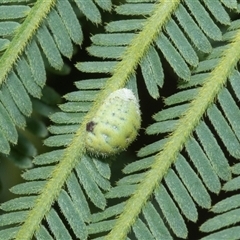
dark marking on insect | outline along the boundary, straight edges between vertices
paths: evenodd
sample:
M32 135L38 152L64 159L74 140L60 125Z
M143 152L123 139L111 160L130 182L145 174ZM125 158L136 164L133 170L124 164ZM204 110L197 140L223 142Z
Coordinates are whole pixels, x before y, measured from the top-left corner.
M91 121L87 123L86 126L86 131L91 132L93 132L94 128L94 126L97 124L95 122Z

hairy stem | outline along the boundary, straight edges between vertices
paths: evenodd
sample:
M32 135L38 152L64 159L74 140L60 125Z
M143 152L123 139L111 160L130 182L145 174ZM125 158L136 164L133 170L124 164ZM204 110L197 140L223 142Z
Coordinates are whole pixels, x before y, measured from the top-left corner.
M198 124L201 119L208 108L214 101L224 85L227 81L228 77L238 62L240 57L240 32L239 30L232 42L228 44L228 48L223 54L219 63L218 64L205 81L196 98L191 103L189 108L181 119L176 130L172 133L162 151L157 154L154 162L145 177L141 182L136 190L126 203L123 211L118 218L112 230L106 237L106 239L111 240L119 239L117 240L125 239L131 227L132 227L145 204L148 200L167 172L176 159L178 155Z
M42 22L50 11L52 6L56 4L56 0L50 0L46 1L38 0L34 5L28 15L24 21L18 29L17 32L9 45L7 49L4 53L1 58L0 65L0 85L5 81L8 74L11 71L19 58L19 57L25 48L32 38Z

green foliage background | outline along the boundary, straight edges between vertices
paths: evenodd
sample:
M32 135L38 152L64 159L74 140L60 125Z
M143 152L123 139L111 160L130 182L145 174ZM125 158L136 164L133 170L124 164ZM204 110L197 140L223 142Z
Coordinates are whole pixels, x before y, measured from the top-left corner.
M2 196L20 170L22 179L9 190L16 196L1 204L0 227L0 239L193 239L240 239L240 176L240 130L239 123L240 77L238 66L240 55L240 23L239 19L240 3L236 0L128 0L122 1L100 0L0 0L0 139ZM110 93L124 87L132 89L140 103L142 114L142 128L136 141L120 155L103 158L89 154L85 148L86 125ZM8 163L15 168L8 168Z

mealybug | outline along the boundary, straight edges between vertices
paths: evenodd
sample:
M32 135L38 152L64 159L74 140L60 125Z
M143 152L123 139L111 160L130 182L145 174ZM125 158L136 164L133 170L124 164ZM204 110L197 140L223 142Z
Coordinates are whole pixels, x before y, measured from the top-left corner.
M86 136L86 146L88 151L97 155L109 155L114 154L123 150L127 148L132 141L136 138L138 131L140 127L141 119L138 101L131 90L124 88L115 91L109 95L100 107L91 121L87 123L86 128L87 133Z

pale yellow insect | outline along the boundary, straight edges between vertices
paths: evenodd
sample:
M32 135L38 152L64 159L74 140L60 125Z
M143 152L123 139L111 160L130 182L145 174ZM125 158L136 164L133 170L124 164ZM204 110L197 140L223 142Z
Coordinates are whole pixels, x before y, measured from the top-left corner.
M115 91L108 96L91 121L87 123L86 128L87 133L86 140L86 146L88 151L97 155L108 155L115 154L127 148L132 141L136 138L141 122L141 118L140 113L139 104L136 98L131 90L124 88Z

